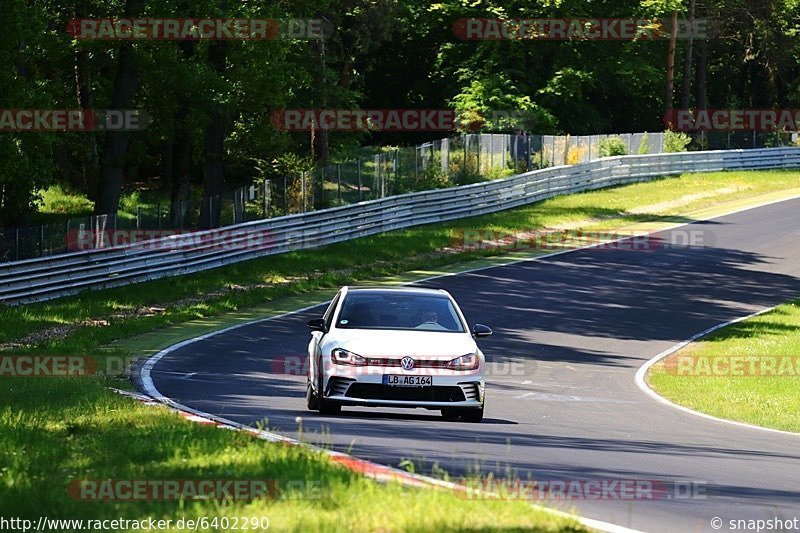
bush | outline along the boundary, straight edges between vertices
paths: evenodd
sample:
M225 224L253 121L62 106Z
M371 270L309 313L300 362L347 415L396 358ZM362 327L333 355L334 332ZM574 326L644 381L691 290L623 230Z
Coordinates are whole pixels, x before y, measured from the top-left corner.
M649 137L646 131L642 136L637 152L637 154L642 155L649 154L650 150L649 141Z
M610 157L614 156L627 155L627 149L623 140L619 137L608 137L608 138L601 140L598 146L600 157Z
M587 152L586 147L573 146L568 149L565 163L568 165L574 165L582 162Z
M668 130L664 132L664 153L684 152L687 151L687 147L691 142L691 138L688 134L684 133Z

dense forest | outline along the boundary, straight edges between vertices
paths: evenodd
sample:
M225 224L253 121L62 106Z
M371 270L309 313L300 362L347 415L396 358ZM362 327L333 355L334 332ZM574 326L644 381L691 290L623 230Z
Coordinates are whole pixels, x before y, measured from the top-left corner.
M145 109L150 121L145 131L42 132L0 131L0 226L23 225L36 204L36 191L56 183L89 196L98 214L115 212L123 189L141 186L156 187L172 200L187 197L194 188L208 197L260 175L280 174L294 167L320 165L347 155L359 146L414 143L444 136L441 132L397 132L279 131L269 118L279 109L339 109L448 108L463 116L476 111L514 110L502 124L488 119L479 125L483 131L520 130L536 133L581 134L664 130L662 118L670 108L800 108L800 0L522 0L444 0L432 3L409 0L243 0L3 0L4 31L0 37L0 109ZM69 30L75 19L108 17L245 18L283 20L323 20L326 30L322 38L219 39L147 40L78 39ZM459 19L470 18L610 18L707 21L708 33L694 37L617 40L569 39L466 39L459 35Z

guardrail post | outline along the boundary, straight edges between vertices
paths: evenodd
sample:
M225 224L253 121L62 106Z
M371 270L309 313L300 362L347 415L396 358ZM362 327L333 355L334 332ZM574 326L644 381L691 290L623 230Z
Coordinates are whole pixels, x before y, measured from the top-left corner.
M287 177L286 174L283 178L283 211L285 217L288 214L287 193Z
M137 206L136 211L136 228L137 230L141 229L141 210L140 206Z
M40 226L40 256L44 256L44 224L43 224L41 225Z

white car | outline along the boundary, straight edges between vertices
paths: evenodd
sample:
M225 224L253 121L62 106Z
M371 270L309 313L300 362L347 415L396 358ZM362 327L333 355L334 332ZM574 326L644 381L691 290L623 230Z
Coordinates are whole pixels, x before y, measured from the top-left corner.
M443 290L419 288L353 288L343 287L331 302L323 317L307 322L313 333L308 349L307 407L328 414L338 413L343 405L426 408L440 410L445 418L481 422L484 411L485 381L484 377L485 359L475 342L476 338L489 336L492 332L488 326L477 324L470 330L462 313L451 295Z

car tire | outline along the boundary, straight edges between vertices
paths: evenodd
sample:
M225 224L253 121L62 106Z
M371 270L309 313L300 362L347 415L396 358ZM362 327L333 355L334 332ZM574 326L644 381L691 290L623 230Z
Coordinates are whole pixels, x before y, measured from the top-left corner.
M482 421L484 413L484 407L482 406L479 408L464 409L461 414L461 419L466 422L475 423L479 423Z
M318 381L317 396L317 401L318 409L321 414L332 415L339 414L341 411L341 405L335 402L330 401L325 399L323 395L322 381L322 377L320 376Z
M307 382L307 408L312 411L319 411L320 407L319 402L319 396L314 392L310 379Z

